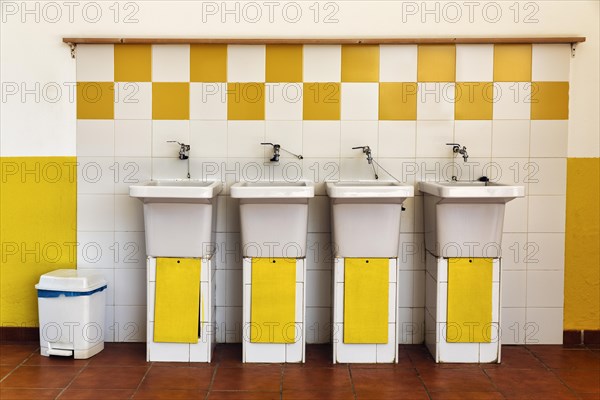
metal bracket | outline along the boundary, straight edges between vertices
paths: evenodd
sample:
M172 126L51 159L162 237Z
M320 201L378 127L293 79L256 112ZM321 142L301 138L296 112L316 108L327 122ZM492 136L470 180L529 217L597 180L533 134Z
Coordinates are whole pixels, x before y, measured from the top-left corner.
M76 44L71 42L68 42L70 43L66 43L69 45L70 49L71 58L75 59L76 53Z
M572 42L574 43L571 43L571 57L574 58L576 54L576 47L577 43L576 42Z

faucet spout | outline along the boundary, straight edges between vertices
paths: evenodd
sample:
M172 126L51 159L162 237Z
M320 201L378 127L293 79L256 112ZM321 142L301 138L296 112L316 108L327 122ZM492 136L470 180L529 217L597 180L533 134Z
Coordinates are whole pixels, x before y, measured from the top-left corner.
M171 140L172 141L167 141L167 143L177 143L180 147L179 154L178 156L179 160L188 160L187 163L187 178L190 179L191 175L190 176L189 161L189 154L191 146L177 141Z

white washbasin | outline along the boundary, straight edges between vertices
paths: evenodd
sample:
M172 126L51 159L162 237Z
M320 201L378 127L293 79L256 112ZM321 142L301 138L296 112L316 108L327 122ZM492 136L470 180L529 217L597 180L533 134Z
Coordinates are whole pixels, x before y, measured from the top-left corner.
M216 197L222 189L222 183L218 181L184 180L157 180L130 186L130 196L137 198L143 202L146 245L146 252L148 256L159 257L197 257L210 258L215 252Z
M419 182L419 190L424 193L424 205L423 209L426 250L438 257L500 257L505 205L509 201L524 196L524 187L520 186L478 181L444 181L442 182Z
M331 200L332 235L334 257L372 257L393 258L398 256L398 249L402 208L402 204L407 197L414 197L414 186L405 185L392 181L373 181L344 181L327 183L327 193Z
M241 182L231 185L231 197L240 199L240 217L242 248L243 257L284 257L301 258L306 256L308 221L308 199L314 196L314 183L307 181L292 182L276 181L266 181L262 182Z

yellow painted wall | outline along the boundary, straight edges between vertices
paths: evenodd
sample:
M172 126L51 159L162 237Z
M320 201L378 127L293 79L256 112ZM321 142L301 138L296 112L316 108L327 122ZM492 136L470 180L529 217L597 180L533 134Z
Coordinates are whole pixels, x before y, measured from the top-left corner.
M37 296L34 286L41 274L56 269L76 267L76 184L77 178L75 157L2 157L0 163L0 326L19 326L30 327L38 325L37 304Z
M567 162L567 199L566 222L565 265L565 295L564 330L600 329L600 158L570 158Z

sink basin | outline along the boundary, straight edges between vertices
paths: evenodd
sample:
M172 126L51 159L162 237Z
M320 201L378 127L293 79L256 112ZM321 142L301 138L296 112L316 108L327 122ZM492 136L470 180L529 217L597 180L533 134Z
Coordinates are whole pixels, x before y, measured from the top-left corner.
M505 204L513 199L524 196L524 187L487 182L471 181L446 181L442 182L419 182L419 190L424 193L424 222L426 250L438 257L500 257L500 251L504 218Z
M146 245L146 252L148 256L157 257L200 257L207 258L211 257L215 250L216 197L222 189L222 183L218 181L184 180L157 180L130 186L130 196L137 198L143 202Z
M231 197L240 199L240 216L242 247L242 253L244 257L282 257L301 258L306 256L308 220L308 199L314 196L314 183L306 181L293 182L273 181L263 182L241 182L233 184L231 188Z
M344 181L327 183L327 193L331 200L332 232L334 257L368 257L393 258L398 257L398 250L402 204L407 197L414 197L414 186L400 184L393 181L374 181Z

